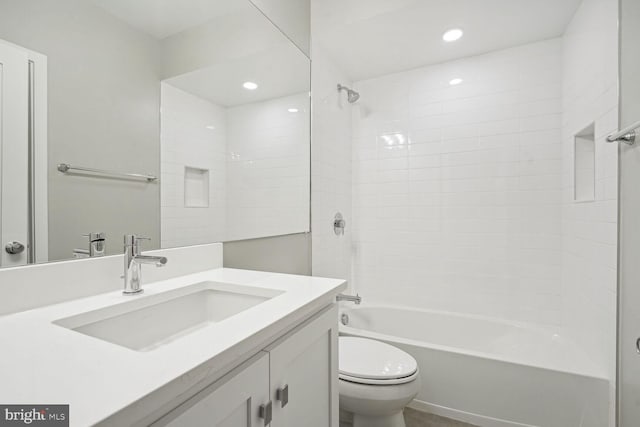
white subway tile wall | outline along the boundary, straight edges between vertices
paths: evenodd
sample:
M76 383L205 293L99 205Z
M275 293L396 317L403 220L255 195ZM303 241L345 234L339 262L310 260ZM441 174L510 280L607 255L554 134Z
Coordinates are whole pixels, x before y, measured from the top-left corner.
M563 142L562 146L563 178L562 240L563 244L562 272L563 322L565 333L576 340L605 372L612 381L612 394L615 386L616 344L617 249L618 145L605 143L605 136L618 128L618 38L617 33L618 5L615 0L583 0L563 38ZM595 122L595 202L573 203L574 172L573 163L573 135Z
M227 240L237 240L309 231L310 203L310 116L309 112L310 102L308 92L227 109Z
M350 107L331 92L336 82L349 84L347 78L319 47L314 46L314 124L312 153L313 271L316 276L351 277L350 286L369 303L386 303L483 315L549 326L579 346L611 382L610 416L613 420L615 396L618 147L604 142L605 136L618 127L618 53L617 24L618 6L616 0L583 0L563 37L353 83L361 95L359 103ZM592 124L595 129L595 201L574 201L574 135ZM335 210L347 212L347 234L344 239L335 237L329 223ZM345 252L350 246L352 258L350 267ZM449 84L454 77L463 80L458 86ZM352 195L343 188L351 183Z
M226 143L226 118L225 109L210 102L176 88L166 83L162 83L161 90L162 103L161 124L161 247L166 248L224 241L226 217L225 205L226 195L226 163L225 159ZM185 167L189 167L209 170L209 200L208 207L189 208L185 206L184 182L185 178Z
M562 319L561 259L562 163L562 40L555 39L355 83L363 97L353 115L353 187L354 245L353 286L371 302L382 302L455 311L558 326ZM448 83L455 77L464 81L455 87Z
M161 177L161 236L163 248L309 231L309 97L306 93L230 108L225 108L164 83L162 89ZM185 167L209 170L209 207L186 207L184 193ZM289 112L296 107L298 112Z
M354 219L352 215L352 153L351 142L352 112L355 107L347 102L345 93L337 93L337 83L349 86L351 82L335 65L319 46L313 46L314 55L312 66L313 113L312 144L312 274L318 276L344 279L349 280L351 273L351 242ZM337 212L341 212L346 222L345 234L339 237L334 234L333 219Z

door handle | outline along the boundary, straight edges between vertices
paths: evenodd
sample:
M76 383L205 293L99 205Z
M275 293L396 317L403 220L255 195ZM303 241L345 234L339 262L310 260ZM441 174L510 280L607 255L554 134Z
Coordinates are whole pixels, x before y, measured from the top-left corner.
M284 408L288 403L289 398L288 397L289 388L288 390L288 384L283 387L276 390L276 399L281 402L281 408Z
M638 337L636 341L636 351L639 355L640 353L640 337Z
M5 246L5 250L8 254L12 254L13 255L22 253L25 249L25 245L17 241L11 241L13 242L8 242Z

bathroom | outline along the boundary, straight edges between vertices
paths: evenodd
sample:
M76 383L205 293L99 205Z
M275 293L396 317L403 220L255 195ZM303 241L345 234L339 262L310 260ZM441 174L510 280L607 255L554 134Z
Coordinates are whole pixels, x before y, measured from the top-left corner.
M633 0L143 0L0 0L0 293L0 425L121 426L514 427L637 427L640 423L640 341L636 259L640 230L632 222L640 212L640 160L634 138L640 127L640 63L635 41L640 40L640 4Z

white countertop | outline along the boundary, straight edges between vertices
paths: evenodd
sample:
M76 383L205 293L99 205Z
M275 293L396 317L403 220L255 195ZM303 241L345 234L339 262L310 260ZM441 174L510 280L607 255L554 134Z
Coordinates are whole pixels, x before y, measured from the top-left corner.
M251 356L247 351L258 351L265 341L292 328L305 317L329 304L347 286L343 280L319 278L220 268L158 282L143 284L144 294L137 296L124 296L118 291L66 302L0 317L0 401L4 404L69 404L71 426L89 426L102 421L170 383L175 384L175 397L200 381L203 375L207 376L235 362L239 363ZM284 291L282 294L238 314L189 334L151 351L140 352L89 336L52 323L56 320L131 301L135 298L144 298L204 281L228 283Z

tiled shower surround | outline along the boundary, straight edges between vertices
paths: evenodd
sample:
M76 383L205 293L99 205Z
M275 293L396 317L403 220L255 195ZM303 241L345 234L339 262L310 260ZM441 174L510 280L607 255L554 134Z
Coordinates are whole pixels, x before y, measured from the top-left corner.
M604 143L605 136L617 128L616 6L614 0L583 0L563 37L353 83L363 97L352 109L352 188L351 249L351 286L369 303L386 303L475 314L554 327L566 339L576 342L614 386L615 372L616 243L617 235L617 145ZM574 201L574 135L593 125L595 132L595 197L593 201ZM329 256L319 248L314 257ZM462 79L461 84L451 85L452 79Z
M606 135L618 128L618 45L617 32L618 6L616 0L583 0L561 37L355 82L342 72L339 63L322 51L322 32L315 39L313 69L314 130L312 148L313 273L319 275L350 278L351 291L360 293L366 304L388 304L465 313L533 324L575 343L593 363L594 370L610 380L610 425L613 425L616 353L618 145L605 143ZM574 135L593 128L593 200L575 200ZM361 95L359 102L349 107L343 97L330 96L336 83L351 84ZM343 237L333 236L330 224L334 211L346 212L347 232ZM345 248L350 248L351 262L347 259Z
M353 112L353 245L354 249L353 284L368 300L477 314L508 319L558 325L561 319L562 103L562 41L556 39L359 82L355 85L363 95L361 103ZM462 79L462 84L450 85L452 79Z
M564 334L574 339L605 372L611 383L611 404L614 404L616 364L617 234L618 175L618 144L607 144L604 138L618 127L618 39L617 30L618 9L616 0L583 0L563 38L563 134L562 157L563 161L562 262L562 323ZM592 202L576 203L573 199L573 135L593 122L595 130L595 198Z
M309 143L309 100L307 92L244 105L226 108L167 84L162 83L161 171L163 184L161 188L162 248L199 244L209 241L227 241L300 232L308 229L309 207ZM204 207L188 207L184 199L184 182L185 166L209 171L209 193ZM297 108L298 112L289 112L289 108Z
M555 327L567 339L575 341L609 379L615 379L615 330L617 239L617 145L604 143L605 136L617 128L617 8L614 0L583 0L563 37L353 83L363 97L352 110L352 287L371 303L387 303L476 314ZM593 201L574 201L574 135L593 124L595 131L595 197ZM463 79L459 85L450 85L452 79Z

